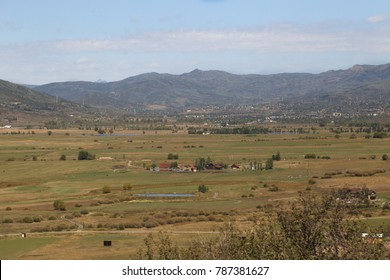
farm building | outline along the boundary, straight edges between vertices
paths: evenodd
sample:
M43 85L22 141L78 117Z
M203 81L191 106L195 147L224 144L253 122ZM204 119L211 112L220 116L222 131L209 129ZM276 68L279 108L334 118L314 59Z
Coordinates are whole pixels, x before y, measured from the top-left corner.
M169 171L173 170L171 168L171 164L166 162L162 163L159 163L159 171Z

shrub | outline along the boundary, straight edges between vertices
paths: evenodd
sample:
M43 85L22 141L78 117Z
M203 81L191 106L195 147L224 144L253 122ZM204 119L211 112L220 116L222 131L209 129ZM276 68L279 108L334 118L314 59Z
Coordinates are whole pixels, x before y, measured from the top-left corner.
M175 154L169 153L167 157L168 160L178 160L179 159L179 155L177 154Z
M384 132L375 132L373 136L373 138L387 138L388 136L388 134Z
M33 161L37 161L37 156L35 154L32 158Z
M384 161L388 161L389 160L389 156L387 154L383 154L382 157L383 162Z
M314 154L307 154L303 157L306 159L315 159L316 157L316 155Z
M41 222L42 220L42 218L40 217L33 217L32 220L33 218L33 222Z
M32 217L24 217L22 220L23 223L33 223L34 221Z
M47 219L51 221L52 220L56 220L58 219L54 216L51 216Z
M276 186L274 185L268 190L272 192L276 192L280 189Z
M53 202L53 206L55 210L65 211L66 209L66 208L65 204L63 200L56 200Z
M60 160L66 160L66 155L62 154L59 159Z
M104 186L102 190L103 194L111 193L111 188L110 187L106 185L107 186Z
M13 209L10 207L6 207L5 211L6 210L7 211L11 211Z
M2 223L13 223L13 219L9 218L7 218L3 220Z
M90 212L86 209L84 209L80 211L80 214L85 215L89 213Z
M309 179L308 181L309 185L313 185L317 183L316 182L314 179Z
M81 150L78 155L78 160L91 160L95 159L95 155L88 152L89 151Z
M47 131L48 136L51 136L52 135L52 131L48 130L50 131Z
M205 193L208 191L208 187L207 187L203 184L202 184L198 186L198 192Z

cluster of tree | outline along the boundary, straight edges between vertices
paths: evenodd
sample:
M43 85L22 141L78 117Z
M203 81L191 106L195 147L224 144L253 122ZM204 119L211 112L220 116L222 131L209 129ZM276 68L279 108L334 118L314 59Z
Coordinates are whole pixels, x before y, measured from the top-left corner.
M179 155L177 154L169 153L167 157L168 160L178 160L179 159Z
M304 158L307 159L315 159L318 157L314 154L305 154Z
M270 132L269 128L263 127L253 127L241 126L243 127L238 127L230 128L226 127L220 128L205 129L203 128L189 127L187 131L188 131L188 134L202 134L206 132L213 134L267 134Z
M197 170L205 170L207 166L209 166L212 162L212 161L210 157L205 158L201 157L202 158L197 158L195 161L194 166L195 166Z
M108 130L105 128L95 126L94 130L99 134L106 134L107 132L111 134L114 133L114 129L112 128L111 128Z
M233 224L227 224L221 230L218 236L210 238L193 240L189 247L179 248L168 235L161 233L156 237L150 234L144 241L145 247L139 251L138 259L187 259L200 260L204 259L217 260L257 260L261 259L296 260L325 260L346 259L350 260L357 259L385 259L389 257L382 242L369 242L362 237L361 232L378 233L379 229L371 230L354 217L350 215L352 206L337 201L333 193L316 196L304 191L295 202L290 202L288 206L284 205L276 205L273 210L268 207L261 208L257 219L253 221L253 225L247 230L242 230Z
M218 170L227 169L228 167L228 165L222 162L214 163L212 161L209 156L205 159L206 158L197 158L195 161L194 165L197 169L198 170L206 170L204 169L213 170Z
M252 160L250 163L249 170L268 170L273 169L273 163L274 159L273 158L274 154L272 157L266 160L265 165L264 167L263 164L261 161L256 161L252 162Z
M64 121L59 121L51 120L44 123L44 124L47 129L65 129L67 127Z
M88 152L89 151L82 150L80 152L79 150L78 156L78 160L93 160L95 159L95 155Z
M279 161L281 160L281 156L279 151L275 154L277 155L272 155L272 160Z
M388 137L388 133L384 132L376 132L373 134L373 138L386 138Z

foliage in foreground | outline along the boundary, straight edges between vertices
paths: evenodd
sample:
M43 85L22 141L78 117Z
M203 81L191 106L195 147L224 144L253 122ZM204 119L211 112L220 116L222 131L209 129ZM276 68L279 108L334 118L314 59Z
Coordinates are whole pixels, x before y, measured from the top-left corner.
M362 238L362 232L369 232L360 222L349 215L353 209L344 203L336 200L334 194L327 194L317 198L313 194L302 193L296 202L292 202L288 205L279 205L272 209L265 210L254 223L250 230L239 230L234 224L226 224L217 237L199 239L192 242L189 247L181 248L171 240L169 235L161 233L156 237L150 234L145 240L145 248L139 251L138 259L193 259L198 260L211 259L294 259L309 260L342 259L387 259L383 242L370 242Z

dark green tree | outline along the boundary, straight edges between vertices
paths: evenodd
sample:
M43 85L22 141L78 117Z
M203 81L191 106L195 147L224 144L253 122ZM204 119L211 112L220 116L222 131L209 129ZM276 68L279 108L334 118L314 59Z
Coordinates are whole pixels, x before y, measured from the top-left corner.
M91 160L95 159L95 155L88 152L89 151L81 150L78 155L78 160Z
M281 160L281 156L279 151L275 154L277 155L272 155L272 159L276 161L280 161Z
M265 169L268 170L273 169L273 160L274 159L271 158L267 159L265 165Z
M198 186L198 192L205 193L208 191L208 187L203 184L202 184Z

